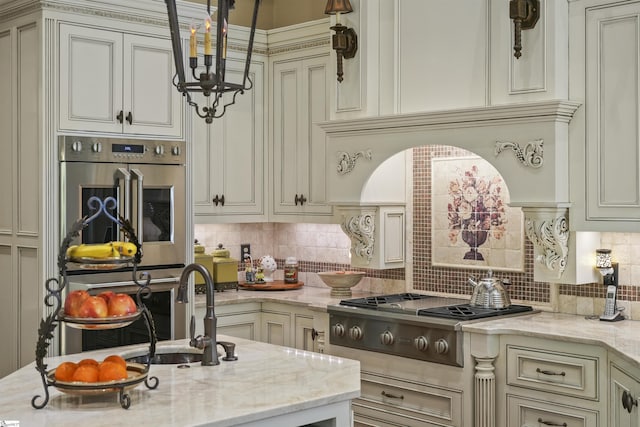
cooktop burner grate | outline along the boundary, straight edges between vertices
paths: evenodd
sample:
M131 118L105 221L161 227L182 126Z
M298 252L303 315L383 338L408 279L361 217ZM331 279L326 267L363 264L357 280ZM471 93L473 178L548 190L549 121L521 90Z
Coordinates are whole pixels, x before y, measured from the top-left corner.
M412 293L402 293L398 294L394 294L378 296L360 298L344 300L341 300L339 304L346 306L368 308L377 308L379 305L391 303L396 303L404 301L418 300L422 299L431 298L431 296L427 295Z
M420 309L416 311L419 316L426 316L446 318L451 319L470 320L498 316L519 313L524 313L532 310L532 306L515 305L511 305L507 307L497 309L477 307L469 304L462 304L458 305Z

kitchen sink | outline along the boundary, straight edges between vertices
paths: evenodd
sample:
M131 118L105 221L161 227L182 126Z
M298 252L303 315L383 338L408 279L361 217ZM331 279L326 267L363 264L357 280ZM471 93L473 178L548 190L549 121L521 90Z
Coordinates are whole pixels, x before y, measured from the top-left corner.
M201 362L203 357L202 353L180 352L174 352L172 353L167 353L155 354L151 359L150 364L187 364L197 362ZM149 354L144 354L146 355L134 356L126 359L127 362L132 362L146 364L149 359Z

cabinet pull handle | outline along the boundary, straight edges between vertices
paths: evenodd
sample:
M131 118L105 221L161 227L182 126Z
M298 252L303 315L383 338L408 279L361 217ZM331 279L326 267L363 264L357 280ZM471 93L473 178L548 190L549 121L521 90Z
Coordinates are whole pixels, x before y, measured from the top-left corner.
M302 193L299 197L296 193L294 200L296 206L299 202L302 207L307 200Z
M628 391L624 390L622 394L622 398L621 399L623 408L627 410L629 414L633 411L633 406L638 406L638 402L636 398L635 400L632 395Z
M319 332L314 328L312 328L311 333L311 337L314 342L319 335Z
M559 373L547 370L542 370L539 368L537 368L536 371L538 373L545 374L543 375L558 376L564 376L567 374L563 371Z
M129 124L130 126L132 123L132 115L131 111L127 113L126 120Z
M545 421L541 419L543 418L538 418L538 423L550 426L554 426L567 427L568 425L566 422L561 424L549 421Z
M116 117L118 122L118 123L122 124L123 122L123 112L124 111L120 110Z
M218 206L219 202L223 207L225 203L225 199L223 194L220 198L216 193L215 199L214 197L212 200L214 204L215 203L216 206Z
M381 394L384 398L385 397L396 399L400 399L403 400L404 398L404 396L402 395L399 396L382 391Z

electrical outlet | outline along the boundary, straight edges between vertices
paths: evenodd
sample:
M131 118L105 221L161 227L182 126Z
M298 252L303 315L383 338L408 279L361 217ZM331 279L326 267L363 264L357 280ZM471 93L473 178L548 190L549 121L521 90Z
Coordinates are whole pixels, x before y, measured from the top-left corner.
M251 254L251 251L250 244L246 243L240 245L241 251L241 260L244 260L245 256L247 256Z

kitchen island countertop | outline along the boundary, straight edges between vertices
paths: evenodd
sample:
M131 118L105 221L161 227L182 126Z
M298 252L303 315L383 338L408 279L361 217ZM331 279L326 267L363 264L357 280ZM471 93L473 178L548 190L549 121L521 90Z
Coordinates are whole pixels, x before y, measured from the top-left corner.
M218 341L226 340L236 343L237 362L221 361L219 366L205 367L195 362L187 369L181 369L174 365L151 365L148 376L160 379L157 389L148 389L144 383L129 391L131 407L123 410L118 400L118 393L110 393L97 396L72 396L49 386L50 400L43 409L33 409L31 399L37 395L42 396L36 402L43 403L44 390L40 375L36 370L34 362L5 377L0 380L0 419L20 421L20 427L63 426L95 427L119 425L188 426L292 426L329 419L337 415L343 424L350 416L350 400L360 395L360 362L337 357L219 335ZM78 361L85 358L100 360L110 354L142 353L149 345L137 345L44 359L51 370L64 361ZM188 348L188 340L158 342L159 353L173 348Z

